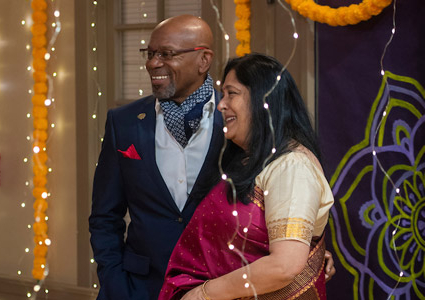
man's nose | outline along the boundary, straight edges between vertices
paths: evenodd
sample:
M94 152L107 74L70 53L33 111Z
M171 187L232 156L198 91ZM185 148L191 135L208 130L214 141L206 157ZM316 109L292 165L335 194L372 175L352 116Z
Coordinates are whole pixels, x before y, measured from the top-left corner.
M157 68L163 66L163 62L157 55L157 53L155 53L153 57L150 59L146 61L146 66L148 69L151 68Z

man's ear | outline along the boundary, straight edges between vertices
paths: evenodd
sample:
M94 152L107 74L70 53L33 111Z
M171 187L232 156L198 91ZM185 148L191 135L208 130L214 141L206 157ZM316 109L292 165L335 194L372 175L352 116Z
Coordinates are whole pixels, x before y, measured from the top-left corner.
M201 50L203 51L201 58L200 57L199 72L201 74L205 74L209 70L212 63L213 55L214 57L214 52L210 49Z

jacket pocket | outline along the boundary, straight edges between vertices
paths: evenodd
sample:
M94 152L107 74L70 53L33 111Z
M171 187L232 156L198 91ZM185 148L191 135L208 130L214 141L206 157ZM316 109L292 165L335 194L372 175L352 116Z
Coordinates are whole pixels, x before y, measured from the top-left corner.
M149 265L150 261L149 257L138 255L134 253L127 250L124 252L123 259L123 269L129 272L135 273L141 275L147 275L149 272Z

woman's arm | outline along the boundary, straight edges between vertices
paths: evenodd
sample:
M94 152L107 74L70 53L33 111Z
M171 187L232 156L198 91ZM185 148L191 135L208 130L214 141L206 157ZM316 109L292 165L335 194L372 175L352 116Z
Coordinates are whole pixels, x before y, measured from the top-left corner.
M249 271L247 267L242 267L232 272L217 278L210 280L204 287L208 298L212 300L227 300L254 295L253 286L258 295L274 291L282 288L290 283L303 269L307 262L309 251L309 246L304 243L294 240L276 241L270 245L270 255L261 258L249 265ZM202 291L202 286L198 286L187 293L182 299L185 300L193 300L206 299ZM246 289L245 285L249 279L251 286ZM243 278L244 274L248 274L247 280Z

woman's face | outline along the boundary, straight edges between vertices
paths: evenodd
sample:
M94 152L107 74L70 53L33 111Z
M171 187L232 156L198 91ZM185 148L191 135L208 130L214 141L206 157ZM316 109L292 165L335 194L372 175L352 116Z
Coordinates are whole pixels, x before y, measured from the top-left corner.
M227 75L223 84L222 93L223 91L223 97L217 107L220 112L222 112L224 121L227 131L225 129L225 137L231 140L240 147L246 151L248 148L251 118L250 103L250 93L247 87L240 83L237 78L234 70L231 70Z

